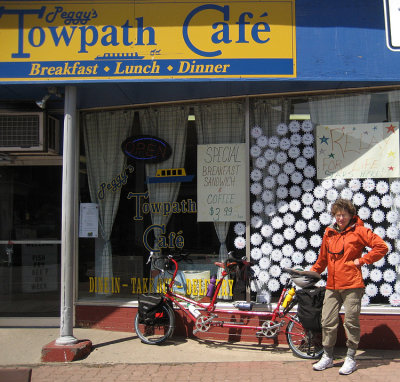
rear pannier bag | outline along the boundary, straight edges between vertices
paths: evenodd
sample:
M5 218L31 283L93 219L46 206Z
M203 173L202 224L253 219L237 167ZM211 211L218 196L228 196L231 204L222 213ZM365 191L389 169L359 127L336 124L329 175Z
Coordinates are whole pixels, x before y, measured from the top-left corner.
M298 307L297 312L299 320L305 329L315 331L321 331L321 317L322 309L325 293L325 287L318 287L314 288L307 288L301 289L296 291L296 296L298 303Z
M161 308L163 304L163 294L140 294L138 298L139 305L138 306L139 318L139 322L143 324L148 324L153 323L155 319L163 317L159 317L163 312Z

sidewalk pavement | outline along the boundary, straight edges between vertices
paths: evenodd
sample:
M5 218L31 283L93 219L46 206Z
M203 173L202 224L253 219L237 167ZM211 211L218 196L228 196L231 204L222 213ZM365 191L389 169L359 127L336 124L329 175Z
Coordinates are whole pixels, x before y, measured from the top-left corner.
M334 381L339 377L338 371L343 362L344 349L338 349L334 367L322 372L312 371L312 365L315 361L296 358L286 345L260 345L237 343L226 344L220 342L172 337L169 341L161 345L147 345L142 343L134 333L116 332L93 329L74 329L74 335L78 340L88 339L92 341L94 351L85 359L69 363L41 363L41 348L59 337L59 328L0 328L0 370L28 368L32 370L31 382L116 381L151 381L160 380L164 382L173 381L252 381L273 380L277 382L306 381ZM357 356L358 370L350 376L340 376L348 381L398 381L400 373L400 350L393 351L371 350L359 350Z

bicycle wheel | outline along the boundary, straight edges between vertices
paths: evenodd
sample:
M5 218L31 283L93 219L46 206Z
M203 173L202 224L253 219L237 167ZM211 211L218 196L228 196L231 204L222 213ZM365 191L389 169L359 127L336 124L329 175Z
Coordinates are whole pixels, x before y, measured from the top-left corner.
M310 331L305 330L301 324L295 319L289 322L286 329L286 335L289 346L295 355L301 358L308 359L316 359L320 357L323 352L322 341L322 335L319 333L314 333Z
M174 330L175 324L175 318L173 309L167 304L162 304L159 309L155 313L155 318L147 323L140 323L139 314L138 312L135 318L135 329L136 333L141 340L143 342L147 344L159 344L163 342L172 336Z

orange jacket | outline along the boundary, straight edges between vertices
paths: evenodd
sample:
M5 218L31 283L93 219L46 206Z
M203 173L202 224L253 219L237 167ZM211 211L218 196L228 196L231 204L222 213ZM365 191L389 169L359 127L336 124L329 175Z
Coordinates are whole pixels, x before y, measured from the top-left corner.
M367 228L359 217L355 216L353 220L345 230L340 233L335 227L335 225L327 227L325 231L319 255L317 260L310 270L321 273L328 267L327 289L339 289L362 288L365 286L363 281L361 269L356 266L353 261L358 257L361 265L371 264L380 259L387 253L388 248L385 242L377 235ZM361 257L365 247L372 248L365 256Z

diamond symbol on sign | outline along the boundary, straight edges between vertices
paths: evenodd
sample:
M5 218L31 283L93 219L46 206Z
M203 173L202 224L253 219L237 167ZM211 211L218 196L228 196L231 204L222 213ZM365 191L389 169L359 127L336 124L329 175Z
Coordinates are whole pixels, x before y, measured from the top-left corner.
M173 66L170 65L166 68L170 71L174 70L173 69Z
M108 72L110 70L108 66L107 65L104 69L105 72Z

